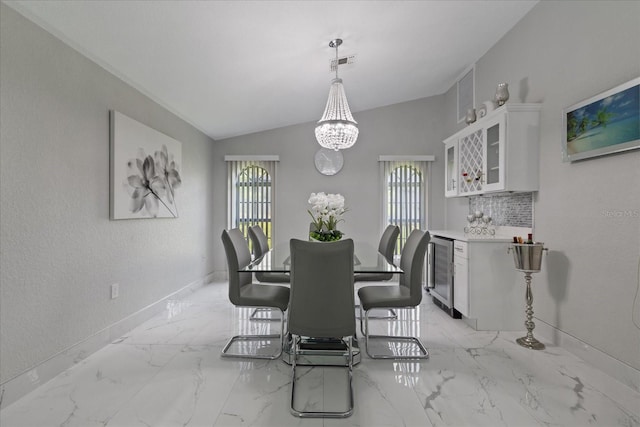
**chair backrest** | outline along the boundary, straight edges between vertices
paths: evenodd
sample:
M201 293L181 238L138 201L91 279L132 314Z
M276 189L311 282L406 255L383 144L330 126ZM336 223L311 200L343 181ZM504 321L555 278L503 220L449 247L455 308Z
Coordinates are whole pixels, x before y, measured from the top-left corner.
M269 251L269 246L267 237L260 226L257 225L249 227L248 232L249 237L252 242L254 258L256 259L259 258Z
M354 245L351 239L328 243L312 242L295 239L290 240L291 268L291 289L288 316L288 329L293 334L318 338L351 336L355 334L356 327L354 305Z
M391 263L393 263L393 257L395 248L400 231L400 228L396 225L388 225L382 235L379 243L378 250Z
M242 287L252 282L252 273L237 272L238 270L247 267L251 261L251 256L247 242L242 232L237 228L228 231L224 229L221 236L227 259L229 283L229 298L231 302L236 305L241 305L240 291Z
M403 250L401 255L400 266L404 273L400 275L399 281L399 285L409 288L411 306L420 304L422 297L422 277L425 260L425 256L430 236L429 232L416 229L412 231L404 245Z
M248 227L248 235L252 242L254 259L258 259L268 252L270 250L267 237L259 225ZM288 283L290 278L288 274L284 273L260 272L256 272L255 275L256 279L261 282L282 283Z

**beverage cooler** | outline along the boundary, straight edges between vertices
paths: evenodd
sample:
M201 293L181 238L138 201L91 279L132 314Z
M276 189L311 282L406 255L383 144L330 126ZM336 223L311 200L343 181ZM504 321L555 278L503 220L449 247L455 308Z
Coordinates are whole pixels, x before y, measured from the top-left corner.
M432 236L428 247L427 260L427 289L433 298L433 302L454 318L461 318L460 313L454 307L453 294L454 284L454 262L453 258L454 250L454 240L441 237Z

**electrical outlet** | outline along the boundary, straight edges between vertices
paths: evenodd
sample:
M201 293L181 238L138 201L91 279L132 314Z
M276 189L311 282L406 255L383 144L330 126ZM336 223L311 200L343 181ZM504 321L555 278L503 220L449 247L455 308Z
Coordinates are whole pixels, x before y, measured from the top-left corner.
M111 299L114 299L118 297L119 295L119 284L116 283L111 285Z

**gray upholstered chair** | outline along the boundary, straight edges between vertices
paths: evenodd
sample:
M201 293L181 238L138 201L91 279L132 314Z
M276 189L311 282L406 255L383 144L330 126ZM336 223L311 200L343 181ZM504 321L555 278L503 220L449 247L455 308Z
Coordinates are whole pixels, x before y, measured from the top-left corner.
M292 337L292 368L291 413L300 417L312 417L341 418L351 416L353 409L353 342L356 332L353 279L354 261L354 245L351 239L328 243L310 242L292 238L290 242L291 262L291 292L288 315L288 329ZM294 402L296 382L296 365L300 351L302 336L305 340L337 338L344 344L345 365L348 369L349 393L348 407L345 411L322 412L301 411L295 408ZM309 354L314 350L302 350L305 354Z
M382 235L379 242L378 249L379 252L384 255L388 262L393 264L393 257L395 248L400 231L399 227L395 225L388 225ZM369 281L387 281L392 279L394 275L393 273L356 273L354 277L354 282Z
M258 259L264 255L270 250L267 236L259 225L249 227L248 234L252 242L254 259ZM257 280L261 282L272 283L290 283L290 275L286 273L268 272L257 272L254 273Z
M282 353L284 329L284 313L288 306L290 292L288 287L283 286L258 284L252 282L252 273L238 271L249 265L251 261L251 257L248 244L242 232L237 229L223 230L221 238L224 246L228 265L229 287L229 298L231 303L239 307L261 307L279 310L281 315L280 334L260 335L238 335L231 338L222 350L222 357L244 357L266 359L277 359ZM260 342L279 339L278 349L274 354L246 353L233 353L229 352L231 345L238 341L249 341Z
M248 235L252 243L253 255L253 259L256 260L262 257L270 250L267 237L261 227L257 225L248 228ZM270 283L288 284L290 281L290 275L287 273L271 272L254 272L255 277L259 282ZM256 308L250 316L250 320L269 321L277 321L280 319L270 317L266 314L261 315L261 313L268 313L272 311L271 309L263 308Z
M376 359L419 359L428 357L429 353L418 337L407 336L369 335L369 314L372 309L391 309L414 308L418 306L422 299L422 276L427 245L430 239L430 235L427 231L413 230L405 244L401 255L400 266L404 273L400 275L398 285L386 286L366 286L359 289L358 294L360 301L360 327L365 339L365 348L369 357ZM398 354L389 355L385 354L374 354L370 351L369 344L372 339L387 340L389 344L395 341L410 342L417 346L418 353L404 354L396 350Z
M394 252L399 234L400 234L400 228L396 225L388 225L381 236L378 247L378 252L385 256L388 262L392 264L394 263ZM354 278L354 282L389 281L394 277L394 273L355 273ZM397 319L397 313L391 308L388 315L370 315L370 318L381 319Z

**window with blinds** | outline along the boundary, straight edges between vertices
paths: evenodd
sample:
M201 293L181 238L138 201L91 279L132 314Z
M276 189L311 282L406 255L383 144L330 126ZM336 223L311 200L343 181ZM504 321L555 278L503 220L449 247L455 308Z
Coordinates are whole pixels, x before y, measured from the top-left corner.
M427 195L427 173L428 162L433 160L433 156L417 156L407 157L381 156L380 160L381 174L381 192L383 196L382 211L383 229L388 225L392 224L400 227L400 233L396 248L395 255L400 255L403 247L410 233L415 229L426 229Z
M273 224L274 220L275 188L275 176L277 157L271 156L258 157L232 156L227 156L228 182L228 228L239 228L248 237L248 227L256 225L260 226L268 238L271 247L274 236Z

